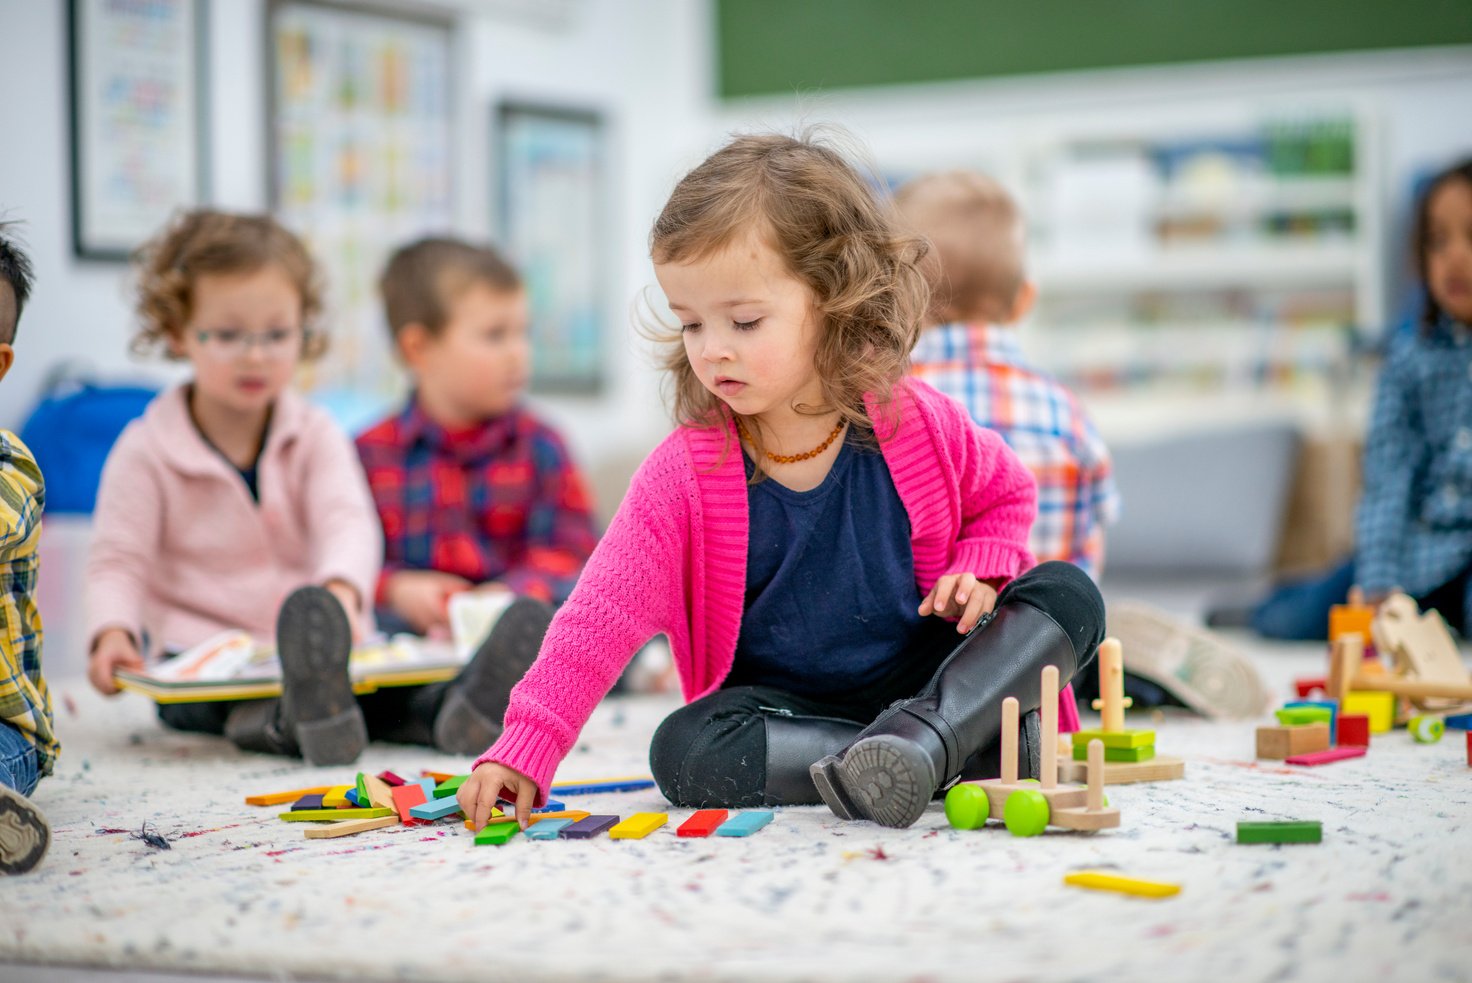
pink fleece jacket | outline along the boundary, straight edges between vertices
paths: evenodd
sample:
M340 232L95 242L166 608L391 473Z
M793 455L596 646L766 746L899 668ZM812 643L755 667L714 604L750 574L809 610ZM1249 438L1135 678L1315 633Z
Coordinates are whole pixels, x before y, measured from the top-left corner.
M120 626L141 639L146 631L152 653L189 647L224 629L243 628L264 641L274 641L274 623L281 601L296 587L338 579L354 585L366 603L365 630L371 623L371 601L383 550L378 517L353 445L326 414L290 391L278 397L258 465L259 503L253 501L239 473L203 439L190 418L184 386L163 393L121 435L106 462L98 493L87 573L87 639L106 629Z
M474 765L493 760L531 777L543 802L553 774L597 704L641 645L658 633L668 637L687 702L716 691L732 667L742 617L748 540L748 489L733 426L722 430L681 428L663 441L640 466L623 502L569 598L552 621L537 660L513 692L501 737ZM905 380L895 390L898 429L869 407L896 490L910 519L916 583L923 596L944 573L970 572L983 579L1015 577L1034 563L1025 545L1037 502L1033 477L994 432L977 428L962 407L919 380ZM1078 729L1071 689L1060 696L1061 724L1068 729Z

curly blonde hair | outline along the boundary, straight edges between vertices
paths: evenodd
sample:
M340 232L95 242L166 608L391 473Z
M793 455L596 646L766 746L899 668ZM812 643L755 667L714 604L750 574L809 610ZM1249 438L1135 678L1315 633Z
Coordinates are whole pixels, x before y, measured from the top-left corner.
M873 396L886 416L893 413L892 388L906 373L930 292L920 264L927 248L923 239L899 230L890 207L842 153L817 141L810 130L797 137L774 134L737 136L680 180L653 226L649 243L654 263L698 261L717 252L741 236L756 231L781 256L789 272L812 290L822 327L814 364L822 383L823 405L794 407L816 415L836 410L858 430L867 431L872 425L865 408L865 396ZM686 355L679 331L650 332L668 347L661 361L669 373L675 419L684 426L721 427L724 421L723 403L701 384ZM760 428L748 425L758 462L762 457Z
M183 213L135 253L134 262L138 268L137 309L142 324L131 345L141 355L160 349L167 358L181 358L174 348L182 340L191 316L197 277L209 274L250 274L272 264L286 272L301 297L304 335L302 358L309 360L319 357L326 349L326 337L315 330L314 323L322 308L321 271L301 240L269 216L238 214L199 208Z

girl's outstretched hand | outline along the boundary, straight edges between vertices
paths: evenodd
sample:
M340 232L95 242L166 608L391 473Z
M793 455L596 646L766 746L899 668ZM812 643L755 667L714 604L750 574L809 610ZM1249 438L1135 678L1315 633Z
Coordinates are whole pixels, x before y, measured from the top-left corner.
M924 617L933 614L945 617L958 617L957 629L959 633L965 634L972 630L983 615L994 609L998 592L987 582L978 580L972 573L942 575L919 606L918 613Z
M115 670L119 668L141 671L144 667L142 656L130 633L122 629L107 629L98 637L90 654L88 665L88 680L100 693L111 696L118 693L119 689L114 679Z
M527 827L538 790L536 785L529 777L496 762L486 762L475 769L457 792L457 799L465 816L470 820L474 829L478 831L488 822L499 798L515 804L515 817L523 830Z

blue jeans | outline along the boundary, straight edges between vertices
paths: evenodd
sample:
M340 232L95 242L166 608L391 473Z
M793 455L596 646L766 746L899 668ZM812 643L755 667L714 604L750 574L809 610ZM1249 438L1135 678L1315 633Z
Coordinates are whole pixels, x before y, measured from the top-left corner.
M38 756L34 745L16 728L8 723L0 722L0 783L28 797L34 790L38 781Z
M1327 626L1330 607L1344 602L1355 581L1355 562L1352 556L1338 566L1321 574L1277 585L1252 611L1251 627L1264 637L1288 640L1321 640L1327 638ZM1422 611L1436 609L1453 629L1461 631L1466 638L1472 630L1472 568L1468 568L1446 583L1416 599Z

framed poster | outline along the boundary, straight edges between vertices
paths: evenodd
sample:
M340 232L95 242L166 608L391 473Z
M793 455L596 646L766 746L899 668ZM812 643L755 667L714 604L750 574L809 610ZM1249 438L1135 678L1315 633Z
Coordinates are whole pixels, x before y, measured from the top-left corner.
M201 44L204 5L194 0L150 0L146 4L119 0L70 0L68 21L73 248L78 257L126 261L132 251L157 231L177 208L199 205L206 195Z
M377 277L392 250L425 234L445 234L454 227L453 21L412 8L312 0L273 0L267 9L269 46L269 138L271 196L276 217L305 239L326 274L330 347L324 360L311 366L305 383L349 428L382 410L403 393L405 381L395 362L376 287Z
M605 277L603 128L599 115L589 111L507 102L496 108L499 238L527 284L531 308L532 386L537 392L594 393L602 387L604 353L603 308Z

